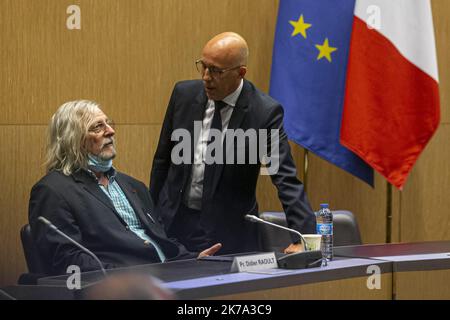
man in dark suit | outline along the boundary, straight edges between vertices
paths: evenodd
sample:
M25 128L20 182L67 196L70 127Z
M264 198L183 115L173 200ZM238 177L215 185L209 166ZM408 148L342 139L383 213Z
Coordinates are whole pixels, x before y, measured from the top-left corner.
M244 39L236 33L227 32L217 35L206 44L202 52L202 58L195 62L203 80L182 81L176 84L167 109L151 171L150 192L162 217L169 236L174 236L190 250L206 248L219 239L223 245L222 253L230 253L259 250L257 227L244 219L246 214L257 214L256 187L261 165L261 157L255 162L250 161L253 145L264 146L272 152L271 159L279 164L271 173L271 178L278 191L290 227L305 233L315 233L315 217L306 197L302 183L297 179L296 171L283 125L283 110L281 105L259 90L250 82L244 79L247 69L248 48ZM214 131L227 132L239 129L256 132L256 140L247 139L243 145L236 147L227 136L221 143ZM226 164L207 162L207 156L223 150L226 160ZM181 149L175 141L186 132L190 134L190 148ZM297 236L293 234L292 243L286 248L285 253L298 252L302 247ZM244 155L244 163L229 161L230 150L238 157ZM269 134L269 139L263 141L259 133L265 130L276 135ZM217 140L223 149L209 152L212 142L217 146Z
M112 159L116 156L113 124L94 102L81 100L64 103L53 116L49 128L49 136L46 165L48 173L32 188L29 206L29 219L33 237L41 254L47 259L49 274L64 274L70 265L76 265L83 271L99 269L98 263L89 255L39 221L38 217L42 216L49 220L62 231L97 255L106 269L196 257L197 253L190 252L175 240L167 237L159 218L154 211L153 203L147 188L142 182L115 170L112 166ZM213 254L220 248L220 243L200 253L200 257Z

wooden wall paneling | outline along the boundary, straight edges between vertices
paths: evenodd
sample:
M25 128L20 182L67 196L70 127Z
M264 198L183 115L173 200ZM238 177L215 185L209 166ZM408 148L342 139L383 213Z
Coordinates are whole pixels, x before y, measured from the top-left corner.
M392 185L391 215L392 215L390 229L391 227L391 243L400 242L401 242L401 211L402 195L402 191L400 191L394 187Z
M297 177L303 182L301 183L305 183L304 171L305 159L304 160L305 153L305 149L302 147L291 141L289 141L289 142L291 149L291 153L294 159L295 164L297 169Z
M440 96L441 104L441 123L450 123L450 61L449 57L450 47L450 25L449 21L450 11L450 2L446 0L431 0L434 24L436 44L439 73Z
M257 197L259 208L259 212L270 211L283 211L282 206L278 197L278 193L276 187L272 183L270 176L260 175L258 180L257 191ZM290 142L291 149L291 153L294 159L297 169L297 176L303 183L303 150L304 149L292 142Z
M450 135L450 63L449 55L450 45L450 26L449 22L450 10L450 2L443 0L431 0L432 6L439 68L441 115L441 124L437 131L415 165L401 194L401 207L399 221L401 241L420 241L450 239L450 220L448 216L448 208L450 204L449 192L450 170L450 164L448 160L450 155L449 139Z
M25 272L26 268L19 232L21 227L28 222L28 202L31 189L33 185L43 174L45 170L42 165L44 157L44 152L42 148L45 140L46 126L8 126L0 125L0 144L1 148L0 157L0 184L1 188L0 197L0 233L1 237L0 256L0 285L15 283L20 273Z
M349 210L356 216L364 243L384 243L386 238L386 182L377 174L375 174L375 189L371 187L350 174L335 166L310 153L308 180L309 188L309 197L315 210L319 209L321 203L328 202L332 210L344 209Z
M450 282L450 270L445 269L443 270L410 271L406 272L396 272L393 274L394 288L394 300L450 300L450 286L448 285Z
M81 30L67 30L66 25L66 8L72 1L19 1L7 0L0 3L2 37L8 44L2 52L0 58L4 65L0 88L0 104L4 110L0 123L46 123L56 107L66 101L81 98L91 99L110 106L112 116L124 123L161 123L172 87L176 81L199 77L195 69L194 62L199 56L204 43L216 33L233 30L248 38L251 51L249 66L249 78L264 90L268 89L274 29L278 2L270 0L229 1L225 2L196 0L187 1L171 0L148 1L136 0L131 5L129 1L83 0L77 2L81 9ZM258 28L253 28L257 20Z
M159 125L118 125L116 128L116 147L117 155L114 161L114 166L119 170L143 182L148 186L153 158L158 143L161 126Z
M257 199L259 208L259 212L270 211L284 211L278 198L277 191L276 187L271 182L270 176L261 175L258 179L257 192Z
M392 300L392 273L385 273L381 275L381 280L382 285L380 290L371 290L367 289L367 277L357 277L338 280L319 282L288 287L277 288L250 292L240 293L229 295L213 297L209 299L220 300Z
M450 239L450 218L449 214L450 202L450 189L449 185L450 179L450 146L449 142L450 132L450 124L442 124L437 132L417 162L412 171L402 194L401 203L401 241L412 241L445 240Z

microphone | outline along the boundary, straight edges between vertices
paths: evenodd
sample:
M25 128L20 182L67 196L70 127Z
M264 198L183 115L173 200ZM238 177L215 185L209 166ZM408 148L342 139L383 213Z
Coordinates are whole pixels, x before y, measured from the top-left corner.
M245 219L251 222L258 223L266 224L297 234L301 239L304 245L305 251L309 251L309 247L308 247L306 242L303 236L299 231L289 228L270 222L262 219L254 215L250 215L248 213L245 217Z
M305 248L305 252L298 252L290 254L279 254L275 253L277 261L279 268L292 269L299 269L317 267L321 266L322 260L322 254L320 250L309 251L309 248L302 234L296 230L279 225L262 219L253 215L246 214L245 219L251 222L260 223L265 224L288 231L297 234L300 238L303 243Z
M4 290L0 289L0 300L17 300L17 299Z
M38 220L43 223L63 237L68 240L72 243L91 256L98 264L104 276L107 277L107 274L105 269L104 268L102 263L96 255L88 249L70 237L60 230L52 223L48 220L42 216L38 216Z

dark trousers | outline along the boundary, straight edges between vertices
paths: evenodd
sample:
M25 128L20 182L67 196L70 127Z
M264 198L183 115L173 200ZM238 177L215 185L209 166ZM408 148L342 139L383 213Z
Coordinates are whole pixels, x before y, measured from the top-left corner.
M189 208L182 204L181 204L168 231L168 236L171 238L175 238L186 247L189 251L196 252L200 252L208 248L213 244L211 239L210 239L200 225L201 211Z

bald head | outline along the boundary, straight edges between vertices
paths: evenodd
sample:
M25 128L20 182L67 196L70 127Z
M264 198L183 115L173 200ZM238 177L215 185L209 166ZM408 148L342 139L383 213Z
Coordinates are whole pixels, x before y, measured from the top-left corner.
M248 55L249 53L248 46L244 38L238 34L233 32L225 32L215 36L210 40L208 41L203 50L203 52L207 51L209 53L215 56L215 57L223 59L235 65L247 65Z
M247 43L239 34L231 32L226 32L217 35L207 42L202 51L202 55L201 62L203 66L202 78L204 85L206 94L210 100L221 100L236 90L241 83L247 71L248 49Z

